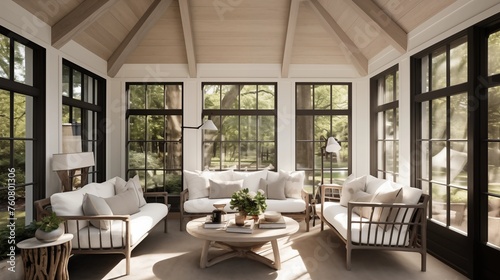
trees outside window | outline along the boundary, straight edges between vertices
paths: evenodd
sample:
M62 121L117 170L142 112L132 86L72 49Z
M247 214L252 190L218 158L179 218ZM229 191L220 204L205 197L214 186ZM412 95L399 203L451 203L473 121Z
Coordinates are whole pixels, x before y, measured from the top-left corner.
M127 126L126 171L128 178L139 175L142 184L148 192L153 191L165 191L174 196L179 194L182 190L182 143L178 141L181 140L183 87L182 83L126 83L128 106L126 114Z
M306 174L305 186L309 191L321 182L321 166L323 161L324 174L323 177L325 183L337 183L341 184L350 173L351 168L350 151L351 119L351 83L296 83L296 170L304 170ZM328 137L334 137L341 145L341 151L332 154L321 153L321 147L325 146Z
M381 178L397 181L399 174L399 76L398 67L397 65L370 79L371 103L371 120L372 125L371 134L372 143L371 150L371 174Z
M276 133L277 115L276 110L277 83L202 83L203 95L203 118L212 120L219 130L215 131L204 131L203 144L203 162L204 168L219 170L227 169L248 170L258 170L266 168L275 169L277 158L276 141L277 137Z

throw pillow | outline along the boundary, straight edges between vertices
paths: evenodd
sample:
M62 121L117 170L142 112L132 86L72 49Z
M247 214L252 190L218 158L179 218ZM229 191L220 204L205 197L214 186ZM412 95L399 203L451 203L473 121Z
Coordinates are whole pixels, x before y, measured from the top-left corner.
M301 193L303 188L305 176L305 172L303 171L296 171L288 172L280 170L279 173L280 173L280 177L282 177L286 178L285 181L285 194L287 198L290 198L301 199Z
M351 201L356 202L371 202L373 195L365 192L363 191L356 191L353 195ZM370 217L372 208L370 207L354 207L352 211L357 214L361 217L368 218Z
M207 197L209 196L209 181L210 176L208 171L200 172L196 172L185 170L183 172L184 179L187 185L187 188L189 192L189 198L190 200Z
M87 193L84 195L82 207L83 207L83 212L85 216L109 215L114 215L111 209L104 199L100 197ZM111 220L91 220L90 223L95 227L100 228L106 230L110 229L111 224Z
M103 198L106 202L114 215L131 215L139 212L139 208L137 202L137 197L136 193L133 189L129 189L124 192L108 198Z
M273 182L268 182L264 179L260 179L260 189L264 190L265 192L266 198L271 199L281 200L285 200L286 199L285 190L285 180L279 180L279 179Z
M347 205L348 201L352 200L355 193L359 191L365 191L365 188L366 176L359 177L354 179L352 174L348 176L348 177L344 182L342 187L340 200L339 204L347 208Z
M209 179L210 189L209 199L210 198L229 198L233 195L232 194L241 189L242 189L243 183L244 180L232 181L217 181Z
M250 192L251 191L257 192L259 188L260 180L261 179L266 179L267 177L267 170L259 170L261 171L242 172L238 171L234 171L232 180L244 180L243 183L243 188L248 188Z
M396 203L401 203L403 198L403 188L392 189L390 181L387 181L384 185L380 186L376 193L374 195L371 202L383 203L387 203L391 204ZM396 209L385 207L383 208L376 208L373 217L373 221L386 222L393 222L398 214ZM391 225L379 224L380 227L387 230L391 228Z
M139 175L137 175L132 178L128 180L124 186L123 185L123 179L117 180L115 183L115 194L119 194L131 189L133 190L136 197L136 203L138 207L143 207L146 203L146 201L144 197L139 177Z

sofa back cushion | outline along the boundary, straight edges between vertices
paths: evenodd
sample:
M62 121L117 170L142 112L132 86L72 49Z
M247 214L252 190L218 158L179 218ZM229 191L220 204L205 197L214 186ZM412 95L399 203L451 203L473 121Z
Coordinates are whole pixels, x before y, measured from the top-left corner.
M220 181L233 181L233 170L217 171L207 171L209 170L201 171L193 171L183 170L184 180L184 188L189 190L189 200L200 198L204 198L209 197L209 179Z
M347 207L347 203L352 200L354 199L355 194L356 194L360 191L365 191L366 176L363 176L355 178L352 174L347 177L348 178L344 181L341 193L340 201L340 205Z
M286 199L285 190L285 185L286 181L283 179L270 182L264 179L260 179L260 185L259 189L262 189L265 193L266 198L269 199L284 200Z
M95 186L97 184L88 184L80 189L73 191L58 193L53 194L50 198L52 209L58 216L80 216L84 215L82 206L83 202L84 195L87 193L98 195ZM77 226L76 221L68 221L68 233L76 234L77 230L78 230L89 225L87 221L79 221Z
M129 188L124 192L118 194L114 196L104 199L109 206L112 211L114 215L131 215L139 212L139 207L137 201L137 194L133 189Z
M300 199L301 197L302 190L304 185L305 175L305 171L293 171L289 172L281 170L279 171L280 179L281 177L285 178L285 194L287 198L295 198Z
M123 193L129 190L133 190L132 191L135 196L135 202L138 207L142 207L146 204L146 200L145 200L139 176L135 175L134 177L130 179L126 182L121 178L117 177L116 182L114 186L116 196L117 195Z
M267 177L268 170L264 169L266 170L252 171L244 171L246 172L238 171L234 171L233 173L232 180L243 180L243 188L248 188L250 192L251 191L257 192L260 187L260 180L262 179L266 179Z

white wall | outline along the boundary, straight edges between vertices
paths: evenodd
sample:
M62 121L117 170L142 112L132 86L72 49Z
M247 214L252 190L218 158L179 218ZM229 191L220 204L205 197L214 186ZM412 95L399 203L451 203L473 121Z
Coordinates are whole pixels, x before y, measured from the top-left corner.
M400 182L409 183L410 150L409 141L410 126L409 57L419 51L483 19L500 12L500 5L497 0L458 0L451 6L409 34L409 51L403 56L390 48L369 62L369 76L362 78L348 78L356 76L353 68L348 65L335 66L319 65L291 65L289 78L280 78L281 66L277 64L259 65L252 64L238 65L218 65L198 64L198 77L189 79L186 65L125 65L115 78L109 78L106 73L106 62L72 41L59 50L52 48L50 44L50 27L39 20L11 1L2 1L0 12L0 24L42 46L47 49L47 114L46 118L47 134L47 153L46 157L47 169L47 196L60 190L60 185L57 175L50 170L50 156L61 151L61 85L62 59L65 58L82 67L107 79L107 179L116 176L125 176L125 83L145 81L184 82L184 124L188 126L198 125L200 120L202 105L201 83L221 81L228 82L278 82L278 166L283 169L294 169L295 164L294 87L296 82L353 82L352 152L353 173L357 175L369 173L369 78L399 62L400 76ZM201 135L199 131L185 130L184 169L201 169Z

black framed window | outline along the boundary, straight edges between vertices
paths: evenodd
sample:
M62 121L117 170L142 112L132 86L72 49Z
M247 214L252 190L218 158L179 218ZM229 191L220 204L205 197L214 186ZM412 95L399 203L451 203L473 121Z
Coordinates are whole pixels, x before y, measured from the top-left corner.
M220 170L226 169L249 170L257 170L267 168L275 169L277 160L277 132L277 83L202 83L204 105L203 103L203 120L211 119L219 130L215 131L204 131L203 144L204 153L203 162L205 168Z
M30 222L34 210L30 202L45 197L45 67L45 49L22 37L0 26L0 194L1 198L0 209L1 220L0 225L3 229L8 222L13 222L17 225L23 225ZM8 220L14 217L18 220Z
M399 75L398 66L396 65L370 79L371 103L371 135L373 144L371 148L371 174L377 177L397 181L399 174Z
M296 159L296 170L304 170L306 174L305 188L311 191L314 186L321 182L321 165L324 169L323 178L325 183L337 183L341 184L351 171L351 150L350 146L351 124L351 103L352 85L348 83L296 83L296 143L295 147ZM328 137L334 137L341 145L341 150L330 155L323 153L321 147L325 146Z
M128 179L138 174L142 184L147 192L156 191L166 191L174 196L179 194L182 190L182 163L183 159L181 139L183 87L183 83L126 83L128 106L126 114L127 124L126 169Z
M106 126L105 122L106 114L106 80L99 76L67 60L63 59L62 72L62 130L63 138L62 153L89 152L93 152L95 159L95 166L90 167L88 182L101 182L106 180L105 175L105 168L106 156L105 152L106 136ZM75 174L73 186L78 188L80 180L79 174Z

